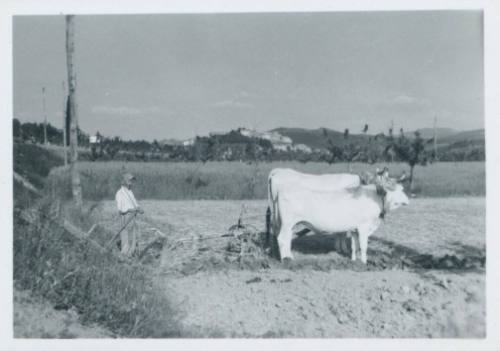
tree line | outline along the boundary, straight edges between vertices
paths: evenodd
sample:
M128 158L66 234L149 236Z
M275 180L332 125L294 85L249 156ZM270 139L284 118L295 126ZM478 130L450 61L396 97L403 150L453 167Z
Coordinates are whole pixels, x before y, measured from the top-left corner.
M299 150L290 147L285 150L275 148L269 140L244 136L237 129L224 134L205 136L197 136L190 145L181 145L162 143L156 140L151 142L144 140L124 140L119 137L106 137L97 132L99 143L91 144L89 135L78 128L78 146L83 149L80 153L80 160L103 161L117 160L122 161L167 161L182 162L233 161L250 162L287 161L341 163L347 163L349 169L352 162L374 163L379 162L407 162L414 165L435 161L484 161L484 143L461 141L440 147L436 156L432 147L432 139L425 139L417 132L413 135L408 135L401 129L396 136L390 128L387 134L367 135L368 125L364 125L362 137L353 137L346 128L342 136L330 136L326 129L323 130L324 148L309 151ZM13 124L14 139L19 142L28 142L41 145L44 140L44 125L40 123L21 123L18 119L14 119ZM49 144L62 146L63 131L49 124L47 126L47 139Z

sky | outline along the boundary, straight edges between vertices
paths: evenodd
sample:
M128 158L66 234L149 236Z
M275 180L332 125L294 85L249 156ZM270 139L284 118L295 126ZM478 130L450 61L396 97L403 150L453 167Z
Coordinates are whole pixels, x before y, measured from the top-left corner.
M83 131L128 139L162 140L169 138L182 139L244 127L262 130L284 127L350 129L351 133L361 132L366 122L371 133L386 131L393 121L396 130L432 127L435 116L438 126L464 130L484 128L483 55L483 17L480 11L409 11L405 12L348 12L292 13L111 15L77 15L75 19L75 59L79 124ZM62 127L63 81L67 81L65 47L65 21L63 16L15 16L13 22L13 47L14 117L24 121L42 122L44 118L42 92L44 86L47 119L53 126Z

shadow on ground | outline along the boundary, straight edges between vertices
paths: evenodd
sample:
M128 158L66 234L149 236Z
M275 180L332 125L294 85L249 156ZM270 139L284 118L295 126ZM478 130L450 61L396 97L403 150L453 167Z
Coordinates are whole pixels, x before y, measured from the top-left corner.
M355 262L351 261L351 238L344 233L333 235L314 234L297 237L292 241L292 249L294 253L294 260L280 263L276 240L274 238L270 249L266 249L266 238L264 232L258 233L248 233L228 240L217 248L212 241L200 246L175 247L173 251L163 251L164 261L163 267L166 272L188 275L203 271L218 271L230 269L247 270L273 269L282 268L293 270L311 269L320 271L341 270L363 271L398 270L413 270L425 273L431 270L444 270L460 274L473 271L484 272L486 258L484 249L455 242L447 243L445 249L449 254L439 256L420 252L410 247L378 237L369 237L368 262L365 266L359 259L359 246L357 254L358 258Z
M446 244L445 249L451 253L440 256L422 253L410 247L377 237L371 237L368 250L368 262L366 266L350 260L351 254L351 239L347 237L346 233L335 235L326 235L314 234L295 238L292 242L292 249L302 254L289 265L293 269L303 268L310 266L324 270L339 268L351 268L355 270L413 269L417 270L430 269L451 270L457 272L479 270L484 269L486 260L485 249L463 244L459 242L451 242ZM328 254L323 261L320 255Z

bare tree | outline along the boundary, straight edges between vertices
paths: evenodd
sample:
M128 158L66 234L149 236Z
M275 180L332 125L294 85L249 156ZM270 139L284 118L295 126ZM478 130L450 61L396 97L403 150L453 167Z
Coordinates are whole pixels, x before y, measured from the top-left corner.
M79 172L77 168L78 150L78 119L76 105L76 74L74 68L74 15L66 15L66 54L67 62L68 84L69 94L68 99L70 122L70 162L71 178L73 199L77 208L81 208L82 204L82 193Z
M323 128L323 135L327 141L327 149L329 152L330 156L327 162L330 164L336 161L343 161L347 163L347 170L350 174L352 171L352 163L358 160L362 156L363 152L362 148L356 143L351 141L350 138L349 129L346 128L343 135L345 142L341 144L341 146L335 144L332 138L328 134L327 130Z
M45 93L45 87L42 87L42 96L43 110L44 120L43 129L44 141L44 145L47 145L47 117L46 112Z
M66 134L67 128L67 115L66 110L67 106L66 97L66 90L64 81L62 81L63 111L63 138L62 142L64 159L64 165L67 166L67 161L68 163L67 156L67 138Z
M401 133L399 138L393 141L390 147L395 153L401 161L406 162L410 167L410 191L413 192L414 180L414 166L419 165L425 166L428 161L428 156L425 150L424 141L421 137L419 132L417 131L413 140L405 137L403 132Z
M363 133L366 135L368 131L369 127L368 123L367 125L366 123L363 129Z
M435 163L438 159L437 152L437 132L436 128L437 122L437 117L436 115L434 119L433 132L433 160Z

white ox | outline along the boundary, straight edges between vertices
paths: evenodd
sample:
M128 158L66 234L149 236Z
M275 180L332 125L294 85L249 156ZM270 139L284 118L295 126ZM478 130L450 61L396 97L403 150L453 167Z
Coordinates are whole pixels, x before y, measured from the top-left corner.
M270 225L274 235L278 235L280 224L278 214L278 194L288 191L290 189L299 189L329 191L357 187L360 185L360 178L358 175L342 173L336 174L331 174L315 175L302 173L291 169L283 168L276 168L271 171L268 178L268 195L270 214Z
M390 179L385 175L382 184L378 186L373 184L359 186L355 188L336 190L312 190L298 187L288 189L277 194L277 216L281 226L277 239L280 253L281 259L292 259L291 244L294 226L301 224L317 233L332 233L347 232L357 230L362 263L366 263L366 257L368 241L368 237L378 228L385 213L409 203L408 198L404 192L403 186ZM356 244L355 235L351 235L352 260L356 260Z

